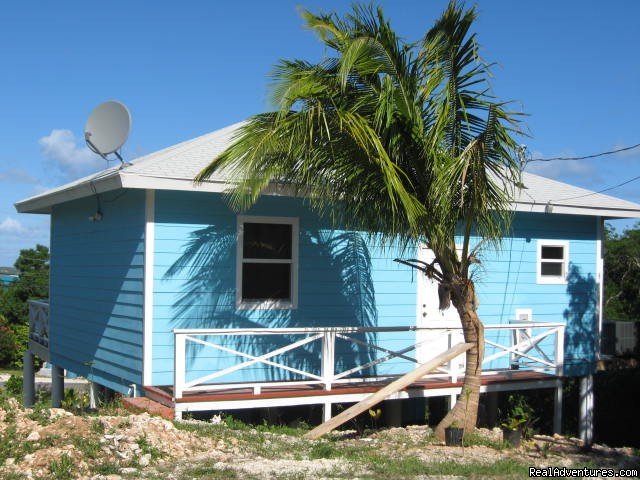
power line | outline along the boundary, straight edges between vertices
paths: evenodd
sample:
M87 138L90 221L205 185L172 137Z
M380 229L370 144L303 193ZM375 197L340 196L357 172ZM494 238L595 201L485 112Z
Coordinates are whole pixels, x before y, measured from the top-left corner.
M602 156L610 155L615 154L620 152L632 150L640 147L640 143L631 146L609 151L599 153L590 155L575 157L563 157L541 158L537 158L529 159L525 162L527 163L539 161L540 162L558 161L575 160L581 160L595 158Z
M609 187L607 187L598 191L576 196L564 198L553 200L550 203L567 200L582 198L602 193L615 189L640 179L640 175L630 179Z

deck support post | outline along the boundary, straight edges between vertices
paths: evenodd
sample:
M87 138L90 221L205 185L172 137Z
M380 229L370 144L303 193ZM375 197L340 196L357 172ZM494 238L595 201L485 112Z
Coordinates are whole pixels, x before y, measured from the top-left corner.
M400 427L402 424L402 400L388 400L383 403L383 410L385 421L386 426L391 427Z
M53 408L60 408L61 406L64 394L64 369L56 365L52 365L51 376L51 404Z
M325 422L329 421L332 417L332 402L326 401L323 405L323 422Z
M30 407L34 405L35 401L35 382L34 359L34 355L30 350L26 350L23 357L23 403L25 407Z
M593 375L588 375L580 379L579 412L579 429L580 437L585 447L590 447L593 442L593 420L594 400L593 379Z
M89 381L89 407L92 409L96 409L98 404L99 392L99 385L94 382Z
M561 434L562 430L562 415L563 393L563 388L562 381L559 379L555 389L554 396L554 407L553 430L553 434Z
M498 414L498 392L486 392L486 416L487 424L490 428L494 428L497 424Z
M453 409L457 402L457 400L458 394L452 394L450 395L449 396L449 410Z

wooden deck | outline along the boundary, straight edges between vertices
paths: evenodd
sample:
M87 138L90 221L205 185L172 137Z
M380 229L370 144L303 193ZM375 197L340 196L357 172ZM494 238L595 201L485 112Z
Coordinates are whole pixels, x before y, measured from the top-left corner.
M231 385L225 389L185 393L182 398L174 399L172 386L144 387L146 397L178 412L191 411L221 410L269 406L355 402L379 390L392 380L383 381L367 381L338 384L334 384L332 390L325 390L321 385L265 386L257 393L251 388L235 388ZM538 388L554 388L560 379L556 376L532 371L505 370L501 371L488 372L482 376L482 392L520 390ZM413 383L392 398L397 399L415 397L427 397L459 394L463 379L452 382L450 377L430 377Z

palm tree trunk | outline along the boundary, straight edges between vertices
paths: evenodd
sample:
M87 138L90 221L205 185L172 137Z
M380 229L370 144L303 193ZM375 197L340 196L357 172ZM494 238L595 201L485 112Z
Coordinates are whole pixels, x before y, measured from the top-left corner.
M465 375L461 394L457 403L438 425L435 430L435 435L440 439L444 439L444 429L455 421L457 425L464 428L467 433L475 428L477 420L481 379L482 360L484 353L484 328L476 312L476 301L474 285L471 280L466 279L451 285L451 301L459 313L465 342L474 343L475 346L466 352L466 364Z

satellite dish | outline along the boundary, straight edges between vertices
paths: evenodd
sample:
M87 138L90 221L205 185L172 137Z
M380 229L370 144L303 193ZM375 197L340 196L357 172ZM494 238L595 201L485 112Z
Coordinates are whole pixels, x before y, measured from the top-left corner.
M131 126L131 116L126 106L118 101L107 101L97 106L90 115L85 126L85 140L89 149L106 159L106 156L113 153L124 163L121 157L117 152L126 141L129 135Z

